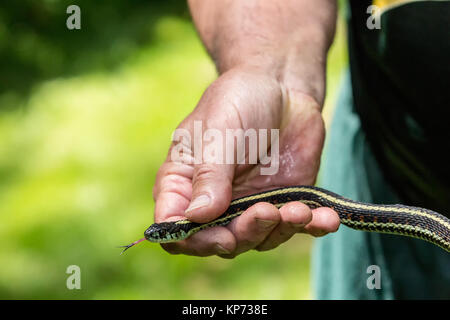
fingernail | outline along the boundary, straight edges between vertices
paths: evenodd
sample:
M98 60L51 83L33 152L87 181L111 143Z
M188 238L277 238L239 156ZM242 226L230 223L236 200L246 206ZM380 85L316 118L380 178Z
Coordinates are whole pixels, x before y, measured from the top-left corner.
M210 201L210 197L207 195L201 195L199 196L193 200L191 202L189 206L185 211L186 212L187 212L209 205Z
M273 227L276 223L277 225L277 221L269 220L260 219L256 219L257 222L260 227L263 228L267 229Z
M230 254L230 251L229 251L219 244L216 244L215 249L218 254Z

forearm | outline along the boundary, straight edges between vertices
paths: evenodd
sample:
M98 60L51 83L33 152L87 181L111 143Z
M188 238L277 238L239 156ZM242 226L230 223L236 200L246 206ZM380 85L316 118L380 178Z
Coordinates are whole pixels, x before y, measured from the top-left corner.
M297 90L310 95L322 105L325 88L325 77L326 55L334 35L336 16L336 0L223 0L218 1L204 0L189 0L191 12L198 31L208 51L214 60L220 74L237 67L253 68L274 76L289 90Z

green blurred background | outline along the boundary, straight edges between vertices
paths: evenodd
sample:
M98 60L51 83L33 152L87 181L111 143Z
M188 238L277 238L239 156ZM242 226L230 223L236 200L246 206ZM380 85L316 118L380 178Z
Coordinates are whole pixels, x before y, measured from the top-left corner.
M218 76L193 27L185 1L120 1L6 0L0 5L0 299L312 299L310 284L310 252L312 240L300 234L276 250L262 253L248 252L231 261L215 257L201 258L168 254L157 245L146 242L120 256L116 246L129 243L141 237L143 232L153 221L153 202L151 194L156 172L166 155L172 133L178 124L195 106L203 91ZM341 73L346 64L345 25L340 16L337 37L329 56L327 101L324 113L328 125ZM81 7L81 30L66 29L66 7L75 3ZM81 290L67 290L66 285L66 267L77 264L81 269Z

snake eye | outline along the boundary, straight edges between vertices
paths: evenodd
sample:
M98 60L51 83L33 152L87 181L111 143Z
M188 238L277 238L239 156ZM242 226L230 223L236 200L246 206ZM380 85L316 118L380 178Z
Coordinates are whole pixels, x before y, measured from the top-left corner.
M161 243L172 242L185 239L188 235L180 226L173 223L161 222L163 223L153 224L145 231L144 235L147 240L151 242Z
M160 239L162 231L157 225L153 224L144 232L144 235L146 239L152 242L157 242L158 239Z

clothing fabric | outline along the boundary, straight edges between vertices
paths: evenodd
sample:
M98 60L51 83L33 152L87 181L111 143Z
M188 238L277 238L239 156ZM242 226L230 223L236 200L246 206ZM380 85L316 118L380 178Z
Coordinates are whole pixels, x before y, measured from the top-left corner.
M450 214L450 155L446 150L450 136L448 127L450 94L449 86L450 70L450 30L448 26L450 11L450 1L414 1L387 9L381 14L381 29L369 29L366 24L368 18L367 9L371 2L366 0L351 0L349 4L349 43L350 69L343 82L332 125L327 140L319 178L320 186L354 200L375 203L399 203L429 208L444 214ZM313 283L315 298L322 299L450 299L450 255L442 249L424 241L406 237L358 231L342 226L338 232L316 240L313 253ZM373 288L374 276L380 276L380 289Z
M372 233L353 230L342 225L338 232L316 239L313 254L313 278L314 296L318 299L450 299L450 255L442 249L422 240L386 234ZM401 203L401 200L386 180L372 152L362 128L360 118L354 109L349 75L347 75L342 89L331 130L324 154L319 180L320 186L354 200L376 203ZM367 280L375 273L369 267L374 265L379 267L381 289L368 289Z
M351 0L348 20L350 65L354 107L361 119L362 126L374 154L387 180L394 188L404 202L412 205L425 207L450 216L450 153L447 149L450 136L448 121L450 117L450 62L450 1L381 1L387 3L392 2L396 5L381 7L381 13L372 17L366 12L373 1L363 0ZM377 15L380 21L378 26L374 25Z

